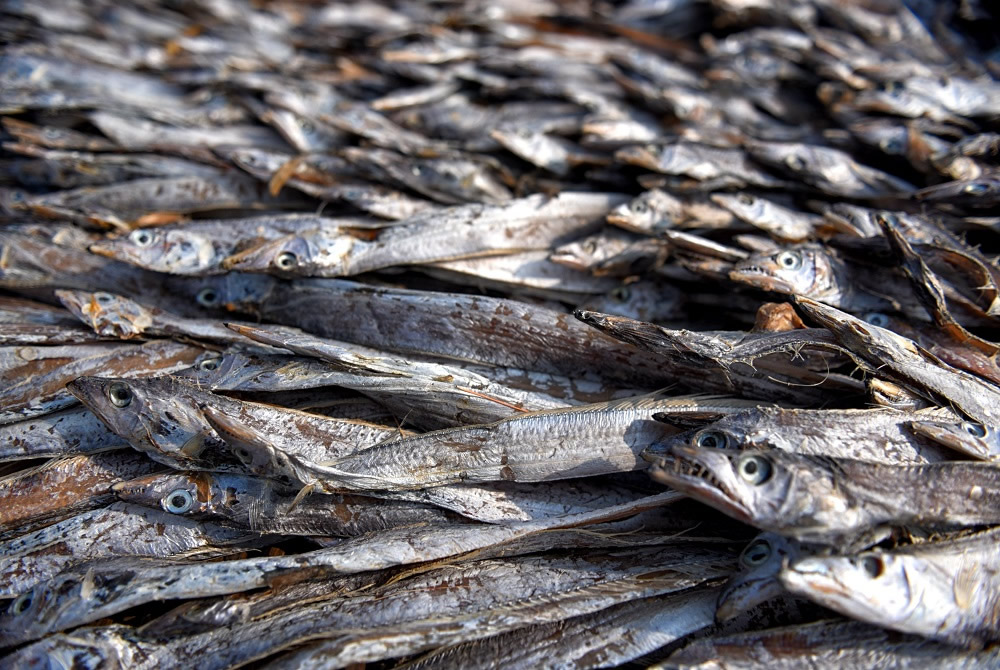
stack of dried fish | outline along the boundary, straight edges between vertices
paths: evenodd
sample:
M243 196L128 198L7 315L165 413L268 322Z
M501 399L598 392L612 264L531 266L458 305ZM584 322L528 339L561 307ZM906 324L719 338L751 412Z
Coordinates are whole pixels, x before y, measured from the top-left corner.
M0 224L0 579L2 667L348 667L608 667L632 662L670 667L996 667L1000 662L1000 265L1000 35L990 3L885 0L451 1L417 3L191 0L0 0Z

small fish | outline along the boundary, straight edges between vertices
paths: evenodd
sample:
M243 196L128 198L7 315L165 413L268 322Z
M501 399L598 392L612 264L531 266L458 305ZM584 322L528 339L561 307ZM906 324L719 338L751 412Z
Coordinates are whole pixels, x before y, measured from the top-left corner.
M897 196L904 196L913 192L914 187L903 180L876 169L858 163L847 153L833 148L794 142L790 143L748 141L746 145L749 152L757 160L785 171L829 195L861 199Z
M714 194L710 196L712 201L730 211L740 219L767 232L779 241L790 242L803 242L814 237L820 217L792 210L765 198L748 193L741 193L737 195L723 194Z
M374 234L359 233L346 229L338 231L314 231L268 242L229 257L222 264L226 269L303 276L330 277L344 276L397 265L415 264L534 249L548 249L558 239L583 233L593 228L592 223L624 198L617 194L596 194L567 192L553 198L534 196L495 206L467 205L436 212L431 216L419 216Z
M686 142L680 142L661 146L631 147L620 150L615 154L617 159L665 174L683 176L712 185L724 185L774 187L782 186L782 182L759 169L750 162L746 153L741 149L726 149Z

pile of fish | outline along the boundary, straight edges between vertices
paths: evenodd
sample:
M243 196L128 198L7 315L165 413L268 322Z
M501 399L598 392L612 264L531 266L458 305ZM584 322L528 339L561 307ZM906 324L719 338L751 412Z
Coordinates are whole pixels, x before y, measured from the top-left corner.
M1000 279L1000 38L997 10L984 1L820 0L548 0L314 3L303 0L0 0L0 599L2 668L384 668L799 667L996 668L1000 663Z

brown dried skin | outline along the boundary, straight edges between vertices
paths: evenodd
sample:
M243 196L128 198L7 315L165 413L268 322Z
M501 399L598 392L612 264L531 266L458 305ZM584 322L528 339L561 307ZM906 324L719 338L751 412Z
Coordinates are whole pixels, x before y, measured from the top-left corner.
M916 434L912 428L913 422L954 420L954 414L947 410L912 412L882 409L858 410L825 410L761 407L730 414L714 422L650 445L643 453L643 457L653 462L659 457L670 453L674 446L707 447L729 449L774 449L807 455L828 456L897 465L941 462L956 459L959 455L931 440Z
M834 343L830 333L821 329L804 329L775 333L747 333L736 331L701 332L668 329L649 323L577 309L576 317L620 340L657 354L663 365L674 373L674 379L699 390L798 404L829 401L829 391L836 389L855 393L862 388L858 381L829 371L842 364L841 347Z
M412 417L416 426L437 428L472 423L488 423L523 412L557 408L579 403L574 397L572 380L549 375L527 373L522 371L485 368L481 372L461 366L406 358L365 347L350 345L289 330L228 324L235 331L257 342L323 360L341 374L328 377L328 383L355 389L382 402L400 417ZM490 380L499 376L527 378L528 385L540 386L547 382L566 391L555 396L525 386L523 381L511 386Z
M4 410L0 412L0 422L9 423L48 413L71 405L75 401L66 389L66 384L80 376L91 374L106 374L129 378L168 373L188 367L204 352L201 348L168 341L154 341L139 345L116 343L51 347L16 347L10 354L11 363L0 372L0 385L3 389Z
M37 468L16 473L0 480L0 495L6 501L0 509L0 538L9 537L74 515L80 512L110 504L115 499L111 487L121 481L160 470L161 466L142 454L130 449L120 449L101 453L82 455L51 461Z
M808 542L837 544L885 527L955 528L999 523L1000 469L984 463L956 462L903 466L895 466L839 458L808 456L779 451L733 451L677 446L649 471L655 479L753 526Z
M870 312L863 315L866 322L883 327L911 340L932 355L951 366L975 374L1000 386L1000 367L995 356L985 354L980 348L967 343L960 342L946 332L931 324L915 324L904 319L877 312Z
M792 592L809 598L825 606L854 618L901 632L912 633L960 646L978 649L1000 638L1000 624L997 613L1000 609L997 587L998 554L996 547L998 532L994 529L954 540L919 543L890 551L876 550L852 556L815 556L794 561L784 567L780 574L781 583Z
M296 491L282 488L267 480L232 474L202 472L188 473L156 474L117 483L113 490L122 501L165 510L177 515L261 533L278 533L286 535L354 536L395 527L424 523L454 521L444 510L421 504L344 495L315 495L296 501Z
M612 380L652 389L674 381L672 376L659 370L661 363L657 358L635 350L577 322L571 315L509 299L398 289L376 288L342 280L327 279L273 284L266 295L232 302L239 311L254 310L263 320L294 326L323 337L410 354L436 355L447 358L571 376Z

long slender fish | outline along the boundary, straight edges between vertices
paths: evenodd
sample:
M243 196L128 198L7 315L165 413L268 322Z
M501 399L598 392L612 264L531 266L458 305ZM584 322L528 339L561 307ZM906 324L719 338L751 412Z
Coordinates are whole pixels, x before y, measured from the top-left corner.
M267 543L259 535L210 523L200 523L157 510L116 502L105 508L87 511L55 524L0 543L0 593L4 597L12 597L29 592L38 583L52 577L69 566L91 560L120 556L175 557L211 557L235 552L234 545L251 546ZM21 605L31 601L29 595Z
M0 480L0 494L6 502L0 512L0 538L8 538L15 534L23 534L42 526L53 523L87 510L105 506L115 501L112 487L119 482L159 470L161 466L139 452L126 448L51 460L38 467L14 473Z
M955 459L957 455L914 433L912 427L914 421L948 420L955 416L951 411L938 409L921 412L906 412L888 409L854 410L821 410L760 407L729 415L703 427L677 435L649 446L642 456L653 461L676 445L730 449L778 449L802 454L821 455L901 465L911 463L929 463Z
M676 501L680 497L672 491L613 506L573 515L523 522L493 525L451 525L394 529L344 542L336 546L295 555L253 558L215 563L188 564L131 562L125 570L111 563L87 565L82 575L68 571L39 585L26 596L23 605L0 615L0 639L18 642L99 619L144 603L236 593L267 586L274 578L300 570L318 576L330 574L348 574L441 559L469 552L512 544L519 539L548 534L556 530L581 527L629 517L643 511Z
M1000 469L990 464L974 462L949 462L902 466L828 457L807 456L780 451L738 451L677 446L649 471L656 480L671 486L746 523L807 542L834 544L889 527L909 526L946 529L996 523L1000 513L993 501L1000 498Z

